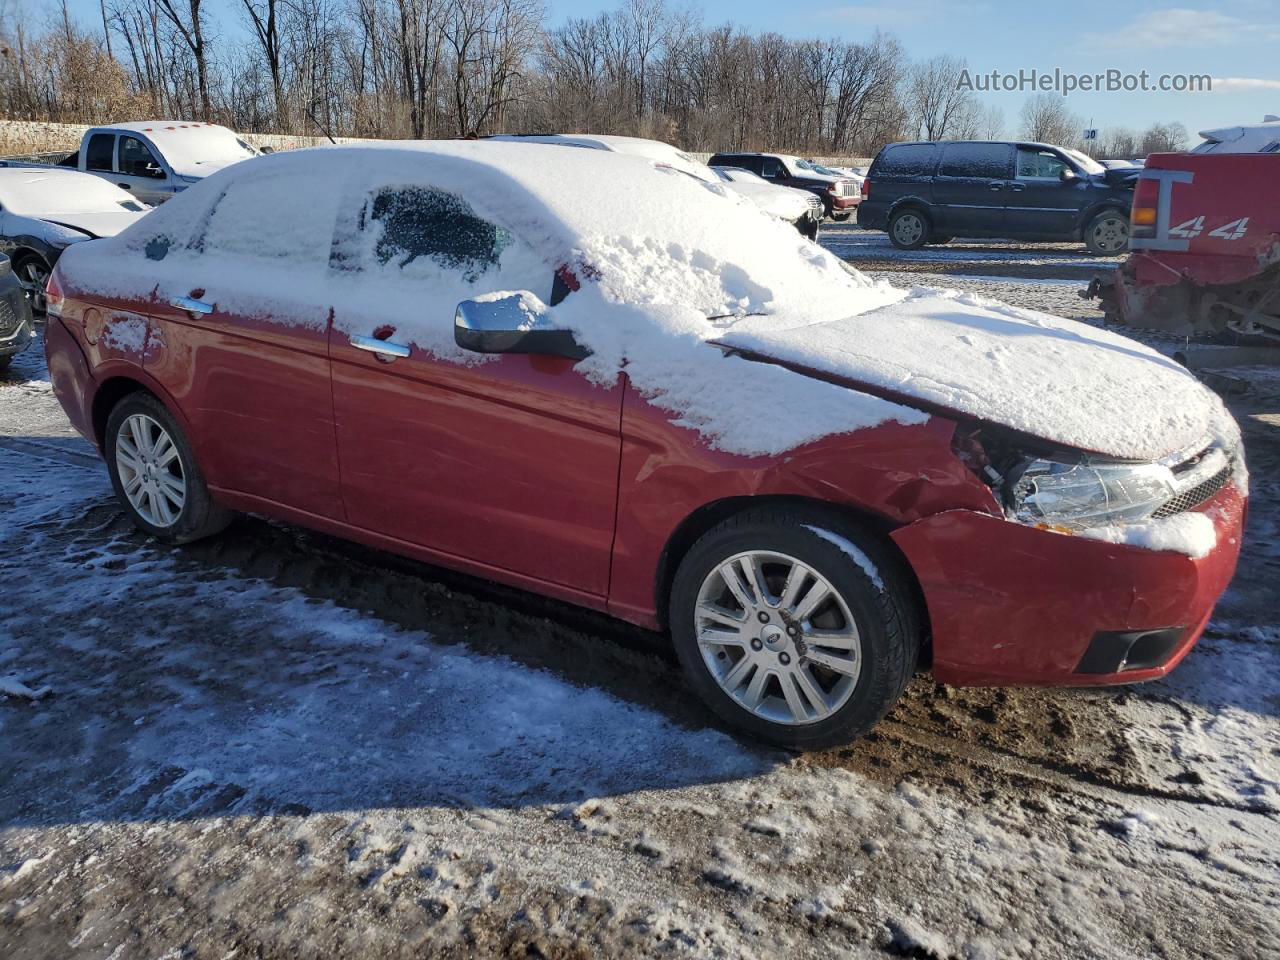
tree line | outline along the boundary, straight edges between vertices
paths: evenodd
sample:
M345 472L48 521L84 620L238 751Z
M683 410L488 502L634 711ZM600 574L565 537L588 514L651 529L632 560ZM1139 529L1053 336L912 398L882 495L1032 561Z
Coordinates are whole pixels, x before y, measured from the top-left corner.
M784 149L814 155L872 156L885 143L914 138L998 138L1007 134L1004 114L959 88L964 59L944 55L914 63L894 36L878 31L861 40L795 39L728 26L707 26L695 14L667 6L664 0L626 0L614 10L547 28L540 0L99 0L100 23L77 23L63 3L41 23L26 15L20 0L0 0L0 112L4 117L90 123L127 117L207 120L249 132L394 138L466 137L495 132L585 131L653 137L693 150ZM1020 135L1071 145L1080 143L1082 124L1059 104L1033 97L1022 112ZM1124 155L1138 155L1143 134L1113 144Z

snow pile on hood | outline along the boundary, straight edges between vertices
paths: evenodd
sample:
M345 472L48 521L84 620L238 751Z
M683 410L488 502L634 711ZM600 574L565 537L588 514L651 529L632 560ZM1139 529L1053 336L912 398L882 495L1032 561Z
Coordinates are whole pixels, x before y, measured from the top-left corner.
M1197 444L1210 435L1221 402L1180 364L1130 339L1078 323L953 290L916 288L905 299L881 308L814 324L793 324L785 316L742 319L721 337L722 343L837 376L987 422L1001 424L1054 443L1120 458L1154 460Z

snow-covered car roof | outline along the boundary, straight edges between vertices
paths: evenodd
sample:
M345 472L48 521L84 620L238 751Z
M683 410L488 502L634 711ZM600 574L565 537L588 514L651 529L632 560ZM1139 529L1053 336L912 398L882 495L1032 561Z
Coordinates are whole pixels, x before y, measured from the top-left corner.
M132 121L108 124L96 129L144 134L160 151L175 173L189 177L203 177L229 165L258 155L257 151L228 128L217 124L170 120Z
M709 181L713 179L706 166L673 145L654 140L627 136L587 134L501 134L486 138L490 140L546 144L604 150L637 156L669 165L693 176Z
M622 368L640 392L719 448L745 454L777 453L824 436L895 420L915 424L929 416L909 403L1000 424L1058 444L1122 458L1155 459L1188 447L1209 434L1222 406L1190 373L1152 349L1086 325L937 290L903 290L868 278L726 190L642 158L600 150L550 150L536 144L484 141L399 142L316 148L275 155L215 175L169 202L114 240L76 250L75 267L94 286L141 297L168 283L181 292L234 273L238 289L253 290L255 310L281 294L280 273L248 263L233 270L217 262L218 243L204 242L197 265L182 245L225 189L256 178L281 188L262 192L269 202L244 206L224 236L233 247L256 235L317 252L310 268L289 270L290 285L327 299L337 328L376 309L402 323L398 336L456 362L482 362L459 352L447 321L458 301L501 291L532 290L565 264L582 280L581 288L547 313L556 325L572 330L592 353L579 368L602 383L613 383ZM350 275L333 277L323 216L334 225L334 248L345 244L357 218L338 207L380 186L422 184L463 199L476 215L519 238L493 267L446 288L380 273L375 297ZM856 390L719 352L714 342L855 382ZM139 253L162 235L177 253L153 263ZM133 250L130 270L118 255Z

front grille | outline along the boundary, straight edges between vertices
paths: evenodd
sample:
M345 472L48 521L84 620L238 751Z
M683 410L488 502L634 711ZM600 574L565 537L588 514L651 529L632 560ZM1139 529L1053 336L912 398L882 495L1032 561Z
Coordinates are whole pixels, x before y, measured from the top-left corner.
M7 335L17 328L20 321L19 317L14 311L8 298L4 297L0 297L0 336Z
M823 209L822 201L817 197L813 195L808 195L807 200L811 210L818 211Z
M851 181L840 181L837 183L838 195L843 197L852 196L855 192L855 184Z
M1225 486L1232 476L1232 465L1228 464L1217 473L1194 486L1173 497L1154 512L1153 518L1158 519L1166 518L1193 509L1211 498Z

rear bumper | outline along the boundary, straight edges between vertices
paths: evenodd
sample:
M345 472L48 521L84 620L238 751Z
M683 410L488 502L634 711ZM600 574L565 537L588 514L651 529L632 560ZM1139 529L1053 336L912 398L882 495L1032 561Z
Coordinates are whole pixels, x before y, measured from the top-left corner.
M852 213L858 208L861 202L861 197L856 195L854 196L838 196L830 197L832 211L839 213Z
M95 383L83 351L63 321L56 316L48 316L45 327L45 351L53 392L75 429L84 437L96 446L97 440L93 426L92 405Z
M1208 555L1198 558L1043 531L973 511L949 511L899 529L893 536L915 571L923 590L933 635L933 672L939 681L957 685L1105 685L1151 680L1168 674L1195 645L1236 568L1246 500L1230 485L1200 509L1214 520L1218 543Z

